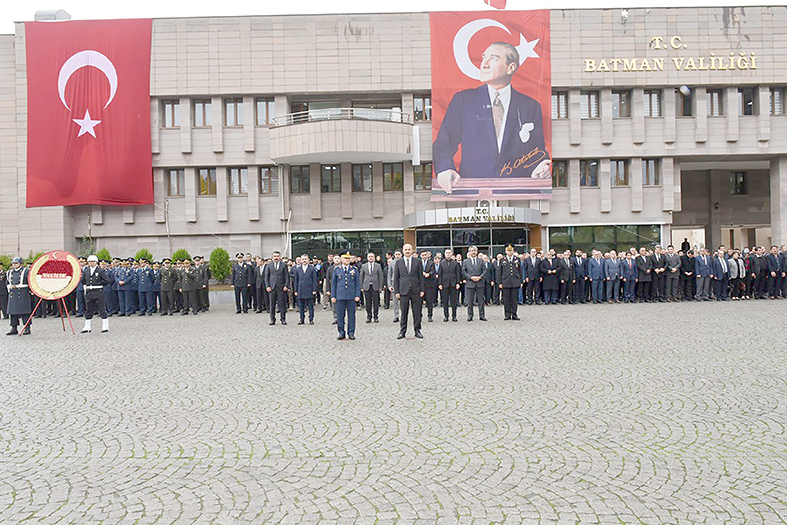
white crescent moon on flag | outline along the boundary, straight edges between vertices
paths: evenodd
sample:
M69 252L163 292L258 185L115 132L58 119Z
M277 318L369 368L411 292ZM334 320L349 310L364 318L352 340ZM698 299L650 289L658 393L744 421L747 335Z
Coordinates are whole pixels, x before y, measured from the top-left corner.
M469 56L468 49L470 39L480 30L489 27L496 27L504 30L510 34L510 32L506 26L499 22L489 19L480 19L469 22L456 33L453 43L453 51L457 65L462 72L467 76L476 80L480 80L480 69L473 64Z
M53 259L59 259L59 252L55 251L52 255Z
M105 108L110 104L116 94L118 81L116 70L110 59L98 51L90 50L85 50L74 54L64 63L60 70L58 78L58 90L60 98L63 104L67 109L71 110L65 99L65 91L66 85L71 75L76 71L81 68L89 66L95 67L104 73L108 80L110 85L110 95L104 107Z

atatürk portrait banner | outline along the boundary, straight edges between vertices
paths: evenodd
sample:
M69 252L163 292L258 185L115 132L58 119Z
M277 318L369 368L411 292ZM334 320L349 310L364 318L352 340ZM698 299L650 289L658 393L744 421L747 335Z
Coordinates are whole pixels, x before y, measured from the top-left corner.
M432 201L515 200L551 198L551 71L548 10L528 11L441 12L430 14L432 86L433 166Z

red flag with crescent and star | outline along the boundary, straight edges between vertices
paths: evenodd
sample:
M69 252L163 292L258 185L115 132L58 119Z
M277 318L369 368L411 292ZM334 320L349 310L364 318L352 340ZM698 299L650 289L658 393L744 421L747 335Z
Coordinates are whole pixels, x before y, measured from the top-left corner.
M150 110L150 66L152 21L148 19L125 20L36 22L25 23L25 32L28 96L27 171L27 207L83 205L144 205L153 203Z

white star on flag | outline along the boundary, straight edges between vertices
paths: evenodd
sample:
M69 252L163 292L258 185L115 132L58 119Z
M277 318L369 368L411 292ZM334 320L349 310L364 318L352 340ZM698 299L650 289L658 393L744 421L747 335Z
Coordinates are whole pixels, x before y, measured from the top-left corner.
M86 133L88 133L95 138L97 138L94 130L95 126L103 121L97 120L91 120L89 110L86 109L85 117L82 119L71 119L80 126L78 137L80 137Z

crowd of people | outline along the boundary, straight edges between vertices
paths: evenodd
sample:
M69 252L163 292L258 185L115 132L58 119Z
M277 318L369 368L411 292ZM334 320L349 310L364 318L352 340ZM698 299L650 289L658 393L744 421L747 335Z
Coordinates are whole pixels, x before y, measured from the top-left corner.
M715 250L666 247L641 248L620 252L535 250L518 254L511 245L491 259L472 245L464 256L447 249L442 253L423 250L417 255L409 244L402 249L384 254L367 253L365 257L349 254L331 254L324 260L304 254L289 260L276 251L268 259L238 252L229 277L235 296L236 313L268 313L271 324L287 324L287 311L297 307L300 324L313 324L315 304L331 310L341 338L355 339L355 310L365 308L367 323L379 323L379 309L393 309L394 322L400 324L400 339L406 332L410 311L416 337L421 337L421 311L425 308L428 323L442 308L443 322L457 322L458 307L467 308L467 321L472 321L477 307L479 320L486 321L485 306L504 305L504 320L518 320L518 305L770 299L787 299L787 245L736 250L720 246ZM159 262L115 258L109 262L92 256L79 259L83 269L77 289L64 300L69 313L85 319L84 333L92 331L91 319L95 315L102 317L102 332L107 332L109 316L190 315L208 311L211 273L207 263L201 256L172 262L168 257ZM18 325L28 323L24 333L30 333L29 317L36 302L28 287L28 270L17 256L8 272L0 266L0 315L11 318L9 335L18 334ZM44 301L35 316L59 315L56 301Z

